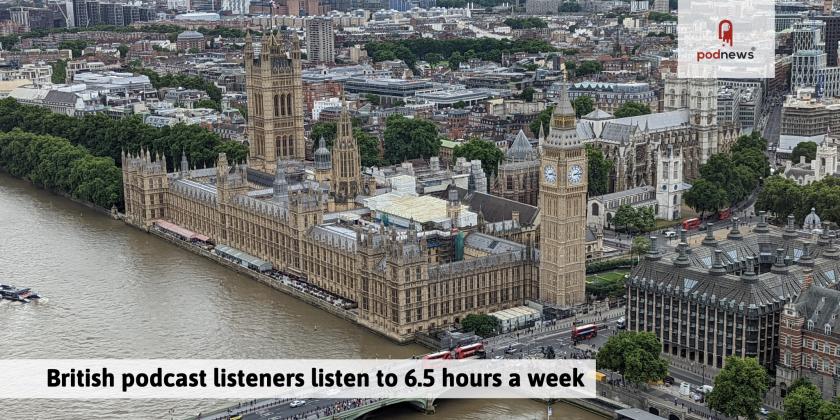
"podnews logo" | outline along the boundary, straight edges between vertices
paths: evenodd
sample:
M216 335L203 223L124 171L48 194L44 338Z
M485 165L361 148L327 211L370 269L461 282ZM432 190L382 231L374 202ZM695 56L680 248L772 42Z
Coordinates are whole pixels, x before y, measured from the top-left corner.
M725 60L751 60L755 59L754 46L749 51L727 50L718 49L713 51L696 51L696 61ZM734 26L730 19L723 19L718 22L716 33L717 38L721 43L722 47L729 49L734 48Z

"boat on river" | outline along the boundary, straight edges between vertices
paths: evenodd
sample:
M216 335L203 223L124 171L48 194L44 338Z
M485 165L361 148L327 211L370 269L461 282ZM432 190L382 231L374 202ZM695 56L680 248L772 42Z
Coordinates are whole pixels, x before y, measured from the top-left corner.
M0 284L0 299L4 299L26 303L30 302L34 300L40 299L40 295L28 288L20 288L10 285Z

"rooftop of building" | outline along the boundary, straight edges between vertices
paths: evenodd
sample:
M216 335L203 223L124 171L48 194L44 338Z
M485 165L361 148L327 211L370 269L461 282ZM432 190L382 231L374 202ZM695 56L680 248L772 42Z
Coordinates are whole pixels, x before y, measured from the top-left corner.
M752 232L742 234L734 218L726 239L714 239L711 228L701 245L690 247L682 243L673 251L663 252L655 246L629 276L628 282L638 287L652 288L661 293L676 295L708 305L748 314L759 314L767 310L775 310L799 294L806 275L812 278L814 287L837 288L840 277L840 248L836 245L837 235L833 232L825 232L816 237L814 233L799 230L794 227L792 215L784 228L769 226L761 214L759 223Z

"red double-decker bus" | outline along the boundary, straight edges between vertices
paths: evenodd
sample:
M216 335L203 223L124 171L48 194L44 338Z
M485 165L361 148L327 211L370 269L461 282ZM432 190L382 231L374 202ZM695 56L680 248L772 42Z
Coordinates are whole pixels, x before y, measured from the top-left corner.
M448 351L441 351L439 352L433 353L423 356L423 359L428 360L443 360L450 359L452 354Z
M572 340L576 341L591 338L597 336L598 326L595 324L589 324L577 327L572 329L571 336Z
M720 210L718 213L718 220L720 220L720 221L729 219L731 216L731 208L727 208L727 209Z
M454 350L454 354L456 359L464 359L476 356L481 357L484 353L484 347L483 343L475 343L468 345L459 347Z
M698 218L692 218L686 220L682 222L682 228L687 231L690 230L697 228L701 225L701 220Z

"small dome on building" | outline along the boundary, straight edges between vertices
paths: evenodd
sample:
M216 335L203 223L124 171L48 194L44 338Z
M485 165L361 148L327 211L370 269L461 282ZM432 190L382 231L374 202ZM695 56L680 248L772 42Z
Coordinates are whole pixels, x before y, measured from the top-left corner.
M319 146L314 154L315 170L331 170L331 154L329 150L326 146L325 138L322 136L319 141Z
M817 229L821 229L821 220L819 216L815 212L815 208L812 208L810 213L806 216L803 224L803 228L808 230Z
M177 40L193 40L204 39L204 35L198 32L194 31L184 31L177 35Z

